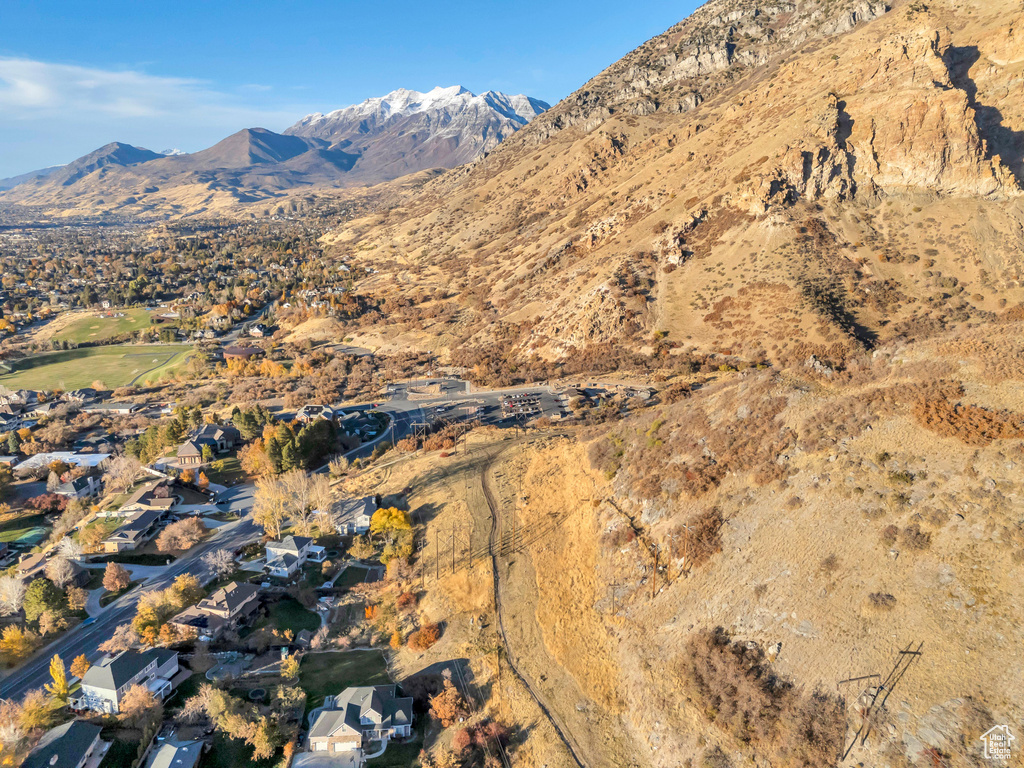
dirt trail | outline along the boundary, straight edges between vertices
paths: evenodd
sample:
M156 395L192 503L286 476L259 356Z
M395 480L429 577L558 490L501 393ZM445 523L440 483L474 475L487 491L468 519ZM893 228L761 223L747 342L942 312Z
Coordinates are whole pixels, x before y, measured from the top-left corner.
M501 546L498 524L499 507L497 503L494 490L490 485L488 474L495 461L504 451L491 457L482 470L481 477L483 492L490 511L491 521L491 529L489 539L492 567L495 610L498 621L498 628L506 653L506 658L512 672L523 685L548 719L579 768L587 768L587 764L581 757L581 750L562 723L559 717L549 707L545 699L538 691L534 684L521 672L516 663L516 655L510 645L505 628L505 621L501 590L501 565L500 559Z

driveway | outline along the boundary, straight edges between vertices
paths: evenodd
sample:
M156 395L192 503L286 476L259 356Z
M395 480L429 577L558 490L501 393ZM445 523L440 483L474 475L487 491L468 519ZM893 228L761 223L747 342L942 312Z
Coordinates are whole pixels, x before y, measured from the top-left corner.
M361 768L362 762L358 754L350 752L346 753L320 753L304 752L295 755L292 761L293 768Z

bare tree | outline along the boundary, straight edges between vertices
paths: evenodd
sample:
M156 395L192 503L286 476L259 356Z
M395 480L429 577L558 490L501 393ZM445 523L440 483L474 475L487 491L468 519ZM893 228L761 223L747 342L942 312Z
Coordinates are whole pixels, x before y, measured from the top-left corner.
M139 637L130 624L122 624L117 627L111 637L106 641L98 646L99 650L105 653L119 653L119 652L132 649L139 641Z
M236 570L236 565L233 554L228 549L219 549L208 552L202 556L202 560L203 564L216 574L217 577L222 578L230 574Z
M45 568L45 574L54 585L60 589L64 589L70 583L74 576L74 569L70 560L59 556L50 559Z
M298 469L287 473L282 478L285 490L289 498L289 505L293 511L296 522L296 531L303 536L310 536L312 531L312 499L313 485L309 475L304 470Z
M12 615L21 610L27 588L27 585L19 578L12 576L2 576L0 579L0 615Z
M262 527L267 535L275 539L279 538L283 524L287 515L287 506L288 497L286 489L282 480L275 477L263 477L256 480L253 504L253 520Z
M83 546L72 537L68 536L60 540L57 546L57 556L68 560L75 561L80 560L84 552Z
M334 532L333 515L333 510L335 499L335 495L327 475L319 474L311 477L311 485L310 498L316 524L321 535Z
M141 462L135 457L128 455L119 455L106 462L105 471L103 477L105 483L110 490L123 491L134 485L141 475L143 471Z

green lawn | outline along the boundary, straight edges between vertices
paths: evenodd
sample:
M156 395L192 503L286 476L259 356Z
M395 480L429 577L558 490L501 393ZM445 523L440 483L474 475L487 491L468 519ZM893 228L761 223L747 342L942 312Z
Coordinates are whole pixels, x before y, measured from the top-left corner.
M350 565L346 569L335 582L335 588L340 589L348 589L357 584L365 582L369 570L363 567Z
M42 514L30 512L5 521L0 526L0 542L12 543L24 537L38 532L37 529L48 529L45 518Z
M235 481L247 479L248 477L247 473L242 470L239 460L236 456L229 456L217 460L223 463L223 469L218 472L209 467L206 471L207 477L213 483L223 485L229 485Z
M149 312L143 309L109 309L110 314L123 314L123 317L103 317L109 311L90 313L70 322L64 329L53 336L54 339L79 344L92 341L100 341L151 327L151 318L157 316L158 312ZM168 327L167 323L157 327Z
M346 688L356 686L386 684L391 682L387 674L384 656L380 651L352 651L339 652L308 653L302 657L299 676L299 684L307 693L306 713L322 705L326 695L337 695Z
M155 566L162 566L167 565L169 560L173 563L176 558L173 554L141 553L126 551L126 552L111 554L92 558L91 563L102 563L115 562L123 564Z
M87 387L97 380L110 389L127 385L138 379L137 383L157 380L183 366L193 347L185 345L112 345L47 353L12 362L14 372L0 377L0 384L12 389L29 388L48 390L61 389L67 390Z
M291 629L296 635L304 629L315 631L320 627L320 618L314 613L307 610L297 601L291 598L285 598L268 606L268 616L265 622L278 630Z
M394 742L389 743L384 754L379 757L366 761L364 765L376 768L407 768L415 764L418 756L423 746L424 734L427 721L427 717L419 717L414 722L413 738L410 742L402 744Z

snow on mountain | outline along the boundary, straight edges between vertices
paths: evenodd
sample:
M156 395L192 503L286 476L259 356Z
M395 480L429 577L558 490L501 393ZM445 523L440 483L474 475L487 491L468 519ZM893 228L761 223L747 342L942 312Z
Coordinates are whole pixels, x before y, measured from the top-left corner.
M430 168L451 168L476 159L550 107L545 102L523 95L511 95L490 91L477 95L462 86L437 87L425 93L407 89L402 89L324 114L316 113L308 115L286 130L285 134L326 141L332 146L360 156L349 175L370 180L383 180Z
M522 95L508 95L494 91L488 91L477 96L462 86L456 85L445 88L437 87L425 93L407 89L398 89L382 97L373 97L362 102L327 113L314 113L306 116L285 132L296 132L301 128L317 126L332 122L344 121L366 117L388 117L405 116L433 111L446 111L452 113L490 108L504 117L522 126L550 107L547 103Z

